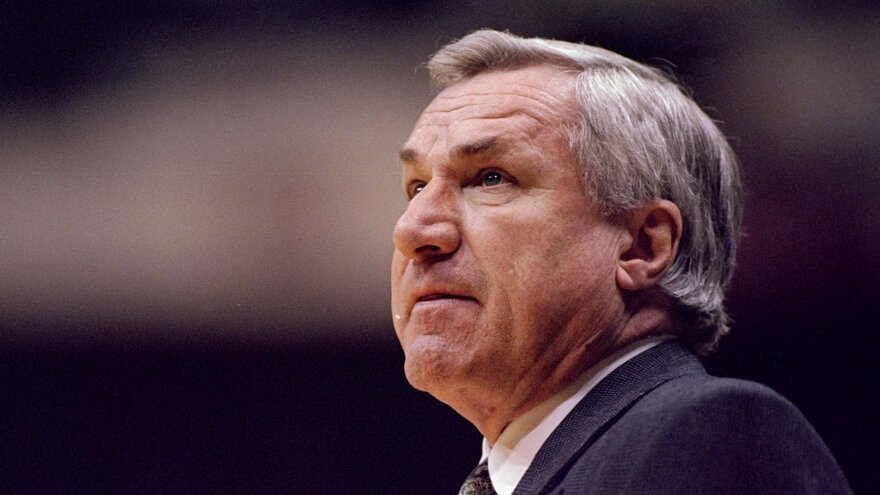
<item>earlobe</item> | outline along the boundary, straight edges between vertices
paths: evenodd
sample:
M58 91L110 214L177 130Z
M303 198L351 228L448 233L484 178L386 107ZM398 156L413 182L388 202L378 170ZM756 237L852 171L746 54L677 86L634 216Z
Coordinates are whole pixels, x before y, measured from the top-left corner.
M630 291L639 290L629 272L626 268L622 266L618 266L616 273L616 279L618 286L622 289Z
M644 290L657 285L665 272L673 264L681 236L682 224L680 211L674 203L666 200L657 200L624 215L623 223L628 232L629 242L622 245L616 273L617 284L622 289L630 291Z

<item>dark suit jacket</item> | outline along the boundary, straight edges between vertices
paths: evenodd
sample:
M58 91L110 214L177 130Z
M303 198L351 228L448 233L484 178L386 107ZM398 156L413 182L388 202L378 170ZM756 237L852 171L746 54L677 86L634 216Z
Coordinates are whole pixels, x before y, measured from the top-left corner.
M844 476L827 448L812 427L792 404L768 388L751 382L710 377L695 356L678 341L669 341L643 352L608 375L577 405L545 442L514 492L519 495L544 493L611 494L826 494L851 493Z

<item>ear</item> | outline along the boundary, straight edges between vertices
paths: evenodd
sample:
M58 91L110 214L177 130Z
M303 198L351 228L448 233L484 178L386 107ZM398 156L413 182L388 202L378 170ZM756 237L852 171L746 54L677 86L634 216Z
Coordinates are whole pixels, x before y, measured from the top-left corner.
M682 230L681 213L675 204L666 200L657 200L623 215L622 222L629 235L622 246L616 273L617 284L622 289L633 291L643 290L655 286L673 262L677 252Z

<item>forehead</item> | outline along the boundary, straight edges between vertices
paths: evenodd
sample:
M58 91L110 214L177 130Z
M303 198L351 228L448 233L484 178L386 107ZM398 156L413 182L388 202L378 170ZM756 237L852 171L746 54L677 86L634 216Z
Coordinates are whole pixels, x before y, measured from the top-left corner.
M464 141L472 141L495 135L514 137L518 134L534 134L544 132L556 132L569 121L574 110L573 88L574 84L574 75L559 68L541 65L509 71L498 71L479 74L459 82L445 89L429 104L420 117L404 150L416 151L441 144L448 148Z

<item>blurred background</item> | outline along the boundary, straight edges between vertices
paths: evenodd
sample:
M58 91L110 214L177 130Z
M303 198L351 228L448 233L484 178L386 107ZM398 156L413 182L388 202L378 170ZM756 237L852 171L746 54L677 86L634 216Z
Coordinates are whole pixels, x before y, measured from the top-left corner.
M791 399L812 422L835 454L857 494L879 492L877 419L880 264L874 250L880 241L880 95L880 8L859 2L680 2L657 0L575 2L473 1L354 2L198 1L54 2L13 0L0 2L0 493L453 493L479 456L480 435L449 408L408 387L390 321L388 277L392 225L404 207L395 155L431 94L422 63L444 43L483 27L600 45L639 60L672 69L732 139L743 165L747 194L745 236L729 302L735 329L707 364L713 373L761 381Z

